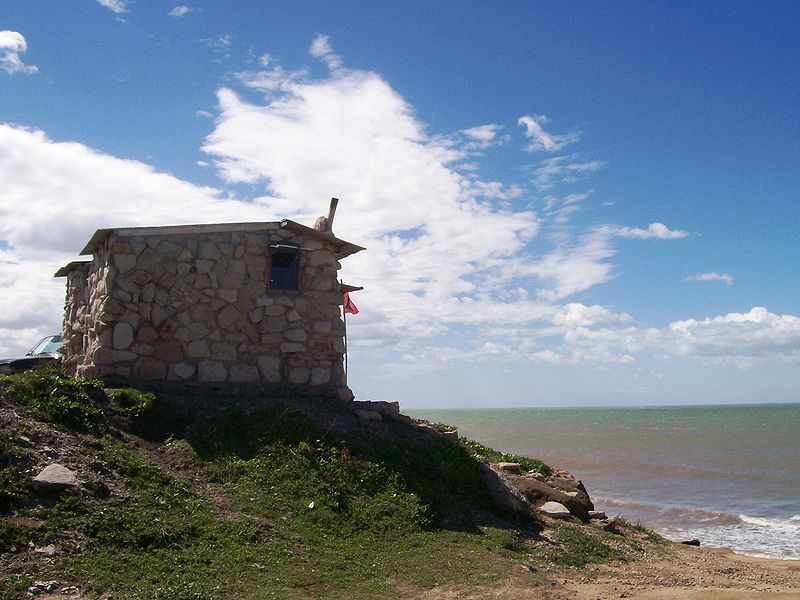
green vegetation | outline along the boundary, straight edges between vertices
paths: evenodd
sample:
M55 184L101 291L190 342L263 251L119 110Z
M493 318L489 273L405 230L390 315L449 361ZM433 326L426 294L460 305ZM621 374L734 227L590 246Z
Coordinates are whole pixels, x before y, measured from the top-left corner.
M31 420L0 432L0 510L0 562L0 573L0 598L20 598L33 579L78 583L91 595L109 594L124 599L289 598L370 598L408 596L442 583L476 590L518 570L510 561L534 558L564 567L620 558L620 553L593 536L567 525L556 531L557 546L543 551L537 540L542 527L534 520L520 521L495 513L479 477L477 460L519 461L525 469L547 473L550 469L539 461L501 453L462 438L462 446L438 437L426 443L401 435L377 437L367 428L344 436L323 429L291 407L275 406L249 413L231 412L192 428L192 435L152 446L147 452L102 416L113 406L133 420L150 418L159 400L133 389L114 392L111 405L93 397L99 383L68 378L49 370L2 378L0 389L6 401L20 403L41 419L55 423L86 466L82 490L39 499L28 487L24 470L29 450L13 442L25 431L30 436L45 435L48 427ZM36 546L52 544L59 550L54 558L43 561L28 553L27 563L17 558L30 541ZM19 518L38 520L36 529L18 524ZM102 481L92 481L87 472L100 472Z
M152 407L156 399L155 394L144 392L131 388L123 388L112 393L111 398L115 405L125 414L133 418L139 418L146 414Z
M41 368L13 375L0 375L0 396L11 398L27 407L35 414L45 420L76 428L85 431L98 432L104 421L101 410L92 403L92 397L102 393L102 383L96 380L78 377L68 377L53 367Z
M541 557L546 561L561 566L578 568L593 563L597 563L620 559L622 555L620 551L601 541L597 537L598 533L593 535L572 527L564 526L556 531L555 538L559 545L540 552Z
M543 475L548 476L552 473L552 469L547 465L539 460L510 453L504 453L496 450L464 437L460 437L461 444L469 450L476 459L489 462L508 462L519 463L521 467L524 471L541 473Z

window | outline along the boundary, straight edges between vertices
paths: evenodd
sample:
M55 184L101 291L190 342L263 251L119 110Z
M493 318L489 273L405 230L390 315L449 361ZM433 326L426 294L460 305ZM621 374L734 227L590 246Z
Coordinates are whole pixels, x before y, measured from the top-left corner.
M269 282L269 288L273 290L298 291L299 287L300 255L300 249L296 247L286 245L276 246L270 257Z

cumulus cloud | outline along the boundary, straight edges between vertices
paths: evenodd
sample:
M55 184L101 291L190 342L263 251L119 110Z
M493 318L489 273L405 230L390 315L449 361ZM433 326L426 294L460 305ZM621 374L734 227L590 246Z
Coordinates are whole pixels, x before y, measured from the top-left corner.
M309 80L291 74L279 83L272 69L268 74L252 73L244 82L266 92L265 104L247 103L230 88L219 91L220 112L215 129L203 146L226 182L264 183L274 198L267 204L277 213L292 214L308 223L325 210L323 199L334 195L343 199L334 227L337 234L367 246L369 251L345 261L345 273L358 273L358 282L366 285L361 333L370 337L369 321L381 322L375 334L388 341L397 333L408 342L416 335L429 336L442 330L443 324L506 318L515 308L494 298L491 281L499 264L520 259L518 254L539 229L535 213L499 208L490 200L515 192L459 174L451 165L465 155L464 151L425 131L408 104L378 74L341 69L325 80Z
M770 363L800 364L800 318L790 315L777 315L762 307L755 307L746 313L733 313L699 320L691 319L673 322L669 326L665 345L673 354L700 358L710 362L732 364L744 368Z
M180 5L173 8L168 12L168 16L175 18L179 18L184 16L189 13L192 12L191 8L185 5Z
M641 326L631 315L573 298L616 276L613 260L620 237L638 240L684 238L688 233L656 222L644 228L604 225L587 229L567 227L570 212L588 202L591 193L555 189L599 169L603 162L581 160L577 155L547 158L540 167L551 168L541 181L551 187L541 215L531 208L538 197L527 187L481 178L478 157L501 138L501 124L482 125L447 134L429 132L408 102L377 73L345 68L324 35L315 40L309 52L329 67L326 75L315 79L306 70L286 71L274 57L263 55L256 70L238 72L234 81L251 91L247 100L233 88L220 88L213 132L203 141L204 161L225 183L263 186L263 196L239 201L221 190L185 182L138 161L120 159L76 143L50 140L44 132L0 124L0 283L7 292L0 297L0 354L12 353L6 339L19 340L15 351L24 351L33 338L59 329L64 282L51 279L52 272L73 258L96 228L156 224L294 219L308 224L325 211L331 195L343 199L333 227L337 234L369 249L342 262L345 281L366 286L356 299L362 312L351 331L352 351L381 354L396 374L466 362L524 360L544 364L628 364L644 354L726 362L743 366L769 360L796 362L798 353L797 317L773 315L764 309L698 321L679 321L663 328ZM114 212L107 211L108 198L114 198ZM264 93L254 101L252 90Z
M137 161L119 159L74 142L54 142L41 131L0 124L0 179L5 183L0 190L0 254L0 283L5 291L0 297L0 328L18 333L5 339L6 355L10 349L8 340L13 338L15 351L25 351L31 342L31 331L40 336L59 330L64 294L63 280L54 280L51 275L61 266L75 257L96 228L158 224L266 220L278 218L259 202L245 202L227 198L218 190L185 182ZM114 198L114 209L109 211L109 198Z
M127 0L96 0L100 5L104 7L117 14L121 14L127 11Z
M11 75L18 73L29 74L37 73L38 69L35 65L25 65L19 55L27 52L27 43L25 37L18 32L9 30L2 30L0 33L0 69Z
M686 282L722 282L728 285L732 285L734 283L734 279L731 275L724 273L708 272L706 273L699 273L694 275L688 276L683 280Z
M542 125L547 124L550 120L544 115L533 114L525 116L519 118L518 123L526 128L526 136L530 141L526 149L530 152L542 151L551 152L560 150L567 145L575 142L580 138L579 134L559 135L552 135L548 133L543 129Z

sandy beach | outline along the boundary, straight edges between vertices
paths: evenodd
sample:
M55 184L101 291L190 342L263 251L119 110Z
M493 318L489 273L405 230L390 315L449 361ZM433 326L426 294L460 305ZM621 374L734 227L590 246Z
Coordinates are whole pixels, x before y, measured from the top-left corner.
M684 599L691 600L777 600L800 599L800 561L757 558L738 554L726 549L707 547L695 547L672 543L655 550L647 550L637 559L588 566L582 569L539 568L528 569L523 565L516 571L491 588L477 592L454 586L441 586L415 597L429 599L492 598L514 600L609 600L619 598L658 600Z

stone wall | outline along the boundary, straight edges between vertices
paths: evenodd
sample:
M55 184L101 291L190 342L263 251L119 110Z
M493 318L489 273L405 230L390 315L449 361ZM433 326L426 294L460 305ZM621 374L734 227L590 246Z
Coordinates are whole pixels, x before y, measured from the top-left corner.
M90 267L89 263L71 265L67 276L67 290L64 311L64 322L62 332L62 343L61 350L63 367L70 372L75 372L78 365L85 361L84 350L88 344L89 312L89 296L88 279Z
M116 381L153 383L168 382L195 385L256 387L276 392L306 392L327 396L343 386L344 325L340 315L341 294L337 280L338 262L334 247L324 240L305 238L280 227L280 223L265 223L260 230L164 234L129 233L137 230L114 230L97 249L87 274L86 289L81 289L78 271L69 277L64 332L70 331L65 344L65 364L77 373ZM270 243L302 245L300 292L270 291L268 285ZM89 310L81 317L79 305L88 297Z

